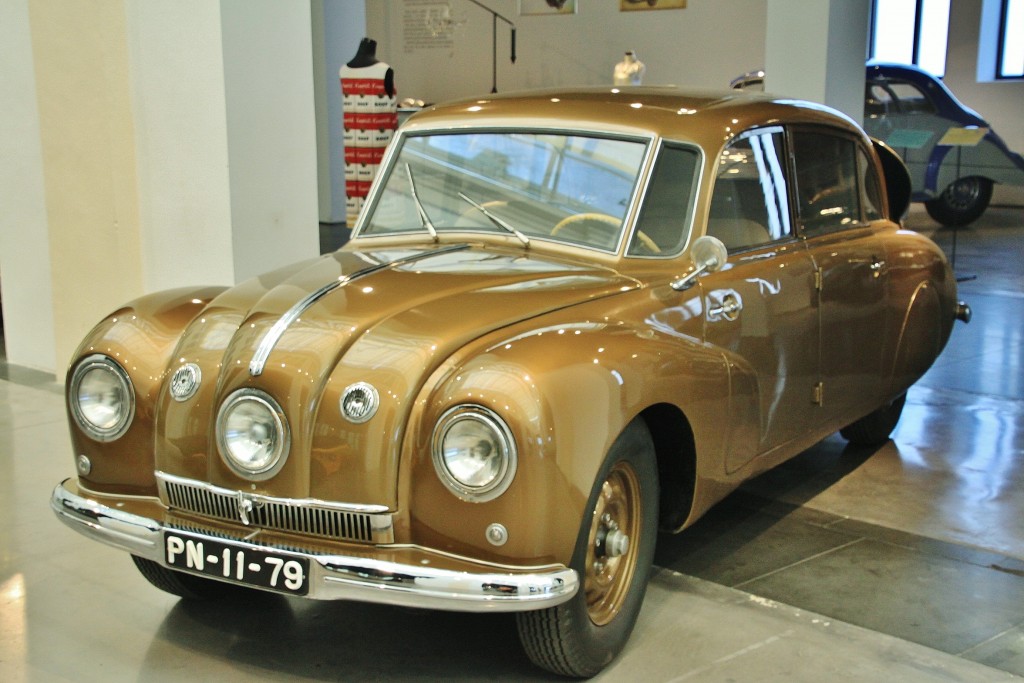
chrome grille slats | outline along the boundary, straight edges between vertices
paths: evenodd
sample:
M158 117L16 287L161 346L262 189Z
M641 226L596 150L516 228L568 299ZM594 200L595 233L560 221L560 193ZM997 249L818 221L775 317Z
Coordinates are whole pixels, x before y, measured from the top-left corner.
M158 472L157 477L161 499L169 508L230 522L247 522L250 527L306 535L320 538L368 543L393 543L393 530L391 516L383 506L347 506L309 499L286 499L254 494L218 487L207 483ZM244 519L240 509L244 504L246 508Z

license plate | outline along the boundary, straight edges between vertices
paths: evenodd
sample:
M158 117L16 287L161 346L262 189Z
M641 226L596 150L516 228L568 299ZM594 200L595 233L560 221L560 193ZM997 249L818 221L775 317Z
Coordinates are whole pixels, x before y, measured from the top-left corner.
M308 591L309 569L309 559L291 556L245 546L240 546L204 537L197 537L165 531L164 544L166 562L170 567L220 579L297 595L306 595Z

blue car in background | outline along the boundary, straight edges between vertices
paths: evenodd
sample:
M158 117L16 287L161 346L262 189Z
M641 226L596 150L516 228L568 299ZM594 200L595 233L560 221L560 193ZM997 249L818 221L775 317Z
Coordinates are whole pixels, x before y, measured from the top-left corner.
M946 225L962 225L977 219L989 205L994 182L1024 186L1024 157L1008 149L1005 143L977 113L960 103L941 81L916 67L891 64L868 64L866 77L864 127L871 136L882 140L901 154L911 174L914 201L923 201L931 218Z
M939 79L913 66L895 64L869 63L867 67L863 126L870 136L883 141L900 154L909 169L912 181L913 201L923 202L930 216L944 225L954 226L967 224L981 216L990 203L994 183L1024 186L1024 157L1012 151L981 116L961 103ZM734 79L731 84L733 88L763 90L765 72L753 71Z

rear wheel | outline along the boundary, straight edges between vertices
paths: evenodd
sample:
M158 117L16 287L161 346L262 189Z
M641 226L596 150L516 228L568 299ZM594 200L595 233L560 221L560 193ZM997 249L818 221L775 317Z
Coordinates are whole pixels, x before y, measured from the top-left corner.
M132 559L139 571L147 581L157 588L185 599L196 600L210 600L230 598L248 593L251 589L208 579L169 569L149 560L132 555Z
M852 444L864 446L875 446L886 442L899 421L906 399L906 392L894 399L889 403L877 409L873 412L840 430L840 434Z
M657 530L658 496L657 468L651 436L642 421L633 421L612 445L596 479L581 526L571 566L579 573L582 586L571 600L556 607L516 614L521 643L530 658L538 666L562 675L584 677L595 675L614 658L627 642L641 608L652 561Z
M956 226L965 225L979 218L987 208L991 199L993 187L992 181L985 178L969 177L960 179L950 184L938 198L925 202L926 211L935 220L947 226Z

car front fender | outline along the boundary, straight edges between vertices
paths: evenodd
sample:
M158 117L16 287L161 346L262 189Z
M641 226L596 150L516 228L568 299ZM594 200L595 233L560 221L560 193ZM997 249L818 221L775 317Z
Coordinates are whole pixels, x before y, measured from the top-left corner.
M428 381L413 411L405 440L399 485L400 497L409 501L410 537L414 543L495 562L544 564L569 561L598 468L614 440L630 422L651 406L671 405L691 423L698 452L697 477L722 478L721 458L728 430L722 428L730 399L730 369L721 351L697 341L625 323L568 321L491 335L444 364ZM480 503L461 500L439 480L431 455L431 438L435 424L445 411L462 404L479 405L494 412L509 425L517 446L517 472L508 490L497 499ZM508 534L501 546L488 540L492 525L500 525ZM677 452L658 457L695 457L690 453Z

